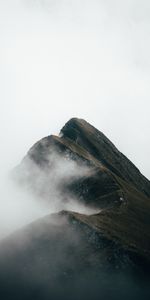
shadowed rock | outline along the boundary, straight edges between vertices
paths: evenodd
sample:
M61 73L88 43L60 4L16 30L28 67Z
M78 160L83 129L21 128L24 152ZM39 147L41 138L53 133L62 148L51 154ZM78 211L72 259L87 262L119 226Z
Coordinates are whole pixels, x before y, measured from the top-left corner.
M65 211L40 219L20 230L1 242L0 249L0 292L7 300L13 292L17 299L52 299L98 299L101 293L101 299L135 298L140 299L149 297L150 293L148 283L150 271L150 183L130 161L99 131L82 119L73 118L62 128L60 136L48 136L36 143L30 150L19 166L15 170L14 174L21 184L27 186L36 194L40 194L41 201L52 201L49 191L49 186L52 179L51 173L58 158L65 163L72 161L79 167L88 168L85 173L61 180L60 188L65 200L67 196L74 197L82 203L98 210L98 213L90 215L80 214L76 212ZM44 179L39 185L40 171Z

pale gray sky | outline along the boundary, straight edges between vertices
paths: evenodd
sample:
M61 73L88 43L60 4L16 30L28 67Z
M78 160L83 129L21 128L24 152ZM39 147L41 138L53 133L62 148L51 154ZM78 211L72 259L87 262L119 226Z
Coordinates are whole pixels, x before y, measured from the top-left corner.
M2 171L18 163L32 144L42 137L52 133L58 133L60 129L67 120L74 116L84 118L103 132L115 143L117 147L133 161L146 176L150 178L149 154L150 150L150 139L149 135L150 121L149 115L150 107L150 2L146 0L52 0L0 0L0 81L1 85L0 92L1 160Z

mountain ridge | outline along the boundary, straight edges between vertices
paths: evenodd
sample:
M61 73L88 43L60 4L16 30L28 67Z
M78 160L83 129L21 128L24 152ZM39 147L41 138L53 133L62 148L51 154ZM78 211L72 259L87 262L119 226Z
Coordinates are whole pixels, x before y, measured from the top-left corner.
M15 180L31 189L36 194L40 194L39 201L53 201L53 197L50 193L49 186L54 176L54 170L58 162L62 162L67 166L68 162L73 162L81 171L80 167L86 168L86 172L71 177L71 173L66 179L62 178L59 186L63 201L67 201L67 197L74 198L85 206L95 208L97 212L89 214L64 209L56 213L48 215L31 223L8 237L0 243L0 280L0 295L6 282L10 282L10 296L15 287L16 299L20 299L25 286L25 293L31 288L35 291L40 290L41 295L39 299L62 299L63 291L65 283L65 292L64 299L76 299L85 291L84 299L99 299L99 294L104 293L103 299L119 299L123 297L122 290L122 279L124 288L123 292L129 291L128 298L133 300L133 295L138 299L145 299L150 293L149 285L150 269L150 183L130 161L100 132L84 120L74 118L67 122L60 132L60 136L51 135L42 139L32 146L21 163L15 170ZM24 299L36 299L33 290L29 296ZM38 185L42 171L43 180L41 186ZM76 287L81 285L79 295L76 294ZM111 286L111 294L108 293L108 286ZM94 289L93 295L89 294L91 289ZM41 271L44 277L44 282L40 275ZM61 291L56 297L59 287ZM9 293L6 287L5 294ZM31 279L28 273L32 274ZM141 287L137 286L141 283Z
M121 215L124 220L124 225L121 219L118 219L118 225L129 234L126 235L126 239L122 242L129 246L128 237L131 239L141 253L150 253L149 248L149 243L145 248L142 242L140 246L140 237L134 235L134 224L138 223L137 227L139 227L148 232L150 222L146 221L145 227L143 227L145 214L145 220L148 220L150 216L150 202L149 195L150 183L140 172L133 163L124 156L106 136L84 120L83 119L71 118L60 131L60 136L56 136L52 135L45 138L36 143L29 151L25 159L30 159L41 168L46 167L47 175L50 171L52 167L48 165L49 156L51 152L55 152L68 159L74 160L78 164L88 165L90 168L90 172L80 178L65 184L62 191L64 194L69 192L70 196L76 196L81 202L98 209L102 210L100 224L103 216L103 222L109 224L111 219L111 224L116 224L115 216ZM112 225L113 236L115 235L121 243L122 237L119 231L116 226L113 232L113 226ZM32 180L32 171L31 169L29 178L26 178L27 182ZM130 176L126 176L126 172L130 169ZM128 225L128 221L133 219L133 225L131 222L129 227ZM37 185L35 177L34 188L35 190ZM104 163L107 156L109 163ZM108 226L105 226L105 230L109 231ZM131 181L130 178L131 174L134 174ZM121 168L123 174L120 175ZM125 170L124 172L123 165L125 165ZM150 239L150 235L148 234L148 239Z
M141 173L137 167L123 154L119 151L111 141L101 132L87 122L85 120L76 118L71 118L65 125L62 129L61 132L64 136L74 140L76 138L77 138L76 142L80 145L84 147L84 142L83 144L84 139L80 138L80 134L82 138L84 133L85 137L86 135L85 144L88 148L89 152L96 158L97 158L102 161L102 163L112 170L117 175L123 178L124 179L129 180L129 182L135 185L137 189L139 188L138 184L136 184L135 180L131 179L126 173L124 175L120 174L120 171L124 172L122 165L119 166L120 170L118 171L115 164L121 164L121 159L123 160L123 164L127 163L127 172L129 167L130 171L131 171L130 165L133 168L136 173L136 178L138 178L138 175L142 178L140 184L144 184L144 185L146 189L147 190L141 189L147 196L150 196L150 181L143 175ZM118 156L116 162L114 158L112 162L113 163L108 163L110 159L109 158L110 151L108 151L108 147L109 149L113 149L113 154L115 154L115 156ZM98 141L97 142L96 138L93 144L89 141L91 137L91 133L92 134L97 137ZM107 152L107 164L103 153ZM88 139L87 140L88 135L86 133L87 130L90 131L90 135ZM76 128L78 131L77 137L76 134ZM96 143L98 142L98 147L97 147ZM100 147L99 149L96 148ZM106 148L105 146L106 143ZM132 178L132 173L131 176Z

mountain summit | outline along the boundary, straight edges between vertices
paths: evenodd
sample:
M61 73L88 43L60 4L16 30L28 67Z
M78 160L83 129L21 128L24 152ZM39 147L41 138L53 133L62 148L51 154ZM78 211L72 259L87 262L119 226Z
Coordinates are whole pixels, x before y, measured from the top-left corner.
M139 190L143 192L148 196L150 196L150 183L140 172L129 159L123 155L105 135L84 120L75 118L74 118L69 121L66 124L62 129L61 132L63 135L63 139L70 140L83 148L95 158L103 164L107 169L115 174L121 178L127 181L134 186Z
M99 299L99 293L102 299L120 299L126 290L126 297L140 299L150 295L149 287L146 283L150 274L150 182L140 172L129 159L122 154L104 134L82 119L73 118L67 122L60 132L59 136L51 135L40 140L31 148L21 163L14 171L15 178L23 187L27 187L38 197L38 201L54 202L57 194L57 199L61 207L65 206L73 198L79 204L91 210L90 214L83 213L66 209L54 214L49 214L43 218L25 227L1 242L0 249L0 269L4 271L0 272L0 293L5 295L6 300L13 292L16 299L35 299L35 295L39 295L39 299L75 299ZM7 281L9 288L5 289ZM142 282L140 287L136 282Z

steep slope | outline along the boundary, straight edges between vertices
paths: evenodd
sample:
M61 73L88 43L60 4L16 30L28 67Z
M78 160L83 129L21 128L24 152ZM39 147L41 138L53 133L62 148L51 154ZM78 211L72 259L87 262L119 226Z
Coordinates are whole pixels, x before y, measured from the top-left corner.
M150 200L147 196L150 191L150 183L128 159L121 153L116 148L103 134L85 121L80 119L72 119L62 128L60 137L54 136L49 136L39 141L31 148L21 164L17 169L17 173L22 181L30 185L34 192L39 191L43 199L48 197L48 202L51 196L47 187L50 183L49 175L55 164L55 158L52 153L59 154L59 158L67 164L68 160L74 161L79 166L88 166L86 173L81 176L73 177L73 179L68 178L61 183L61 192L64 196L69 193L69 197L75 196L81 202L87 204L100 210L99 214L91 218L92 222L97 222L102 231L112 240L116 239L124 246L133 250L149 260L150 250ZM39 173L34 174L35 166L45 174L43 182L39 184Z
M99 204L96 197L102 196L108 193L109 194L120 189L118 184L111 174L111 172L105 167L86 150L73 142L69 140L62 138L54 136L48 136L35 144L29 151L27 155L23 160L21 164L15 169L15 175L21 183L26 185L34 191L42 195L42 199L46 199L50 197L49 193L43 192L47 190L48 184L50 185L46 179L48 179L55 168L55 164L57 164L57 161L63 161L67 163L69 161L75 161L76 165L82 167L88 167L89 169L84 176L75 178L73 181L68 179L67 182L63 182L62 191L64 194L69 192L81 198L82 202L88 203L90 206L99 207ZM45 180L40 181L39 185L39 175L42 170L42 177L45 176Z
M0 293L1 299L31 299L69 299L95 299L118 299L128 297L128 299L143 299L150 295L149 287L146 281L148 279L145 273L147 266L145 261L130 249L126 247L123 248L121 244L110 236L106 236L103 224L98 215L90 216L83 215L72 212L61 211L59 214L47 216L31 224L25 228L15 233L1 243L0 248Z
M14 299L70 299L98 299L101 293L101 299L118 299L123 298L149 299L150 291L148 283L150 275L150 183L128 159L100 132L85 121L73 118L63 128L59 137L51 135L35 143L19 166L15 170L14 174L21 184L26 186L39 196L41 201L54 201L50 187L52 182L61 172L62 165L69 166L67 162L73 162L79 171L75 174L69 173L69 177L65 177L66 168L57 187L63 196L63 202L69 197L76 198L78 202L96 208L98 213L89 215L68 211L63 211L36 221L2 241L0 245L0 295L4 295L3 299L11 299L11 294L15 294ZM57 165L58 172L54 172Z
M145 178L135 166L109 141L107 137L84 120L75 118L68 121L61 131L60 137L54 136L49 136L39 141L29 150L28 154L23 161L19 170L23 169L22 176L20 171L19 175L25 182L25 173L30 176L28 182L33 182L33 174L32 175L30 164L34 162L40 168L45 168L49 172L51 168L50 159L51 154L55 152L67 159L75 160L79 165L83 165L87 164L88 166L96 168L95 171L101 179L99 177L99 185L102 179L101 187L106 187L109 193L120 188L114 184L114 178L112 174L116 175L124 180L149 197L150 195L150 184L149 180ZM99 188L99 194L103 195L107 192L102 190L101 193ZM105 183L103 183L103 179L105 176ZM93 188L97 190L98 186ZM25 168L27 172L24 172ZM31 176L32 180L29 180ZM108 185L106 183L108 179ZM113 189L110 189L111 185Z
M132 184L138 189L143 192L148 196L150 196L150 183L140 172L129 159L128 159L120 152L118 150L112 143L103 133L99 131L84 120L75 118L73 118L62 128L61 132L64 139L68 139L75 142L75 143L88 151L92 156L98 160L107 168L118 176Z

